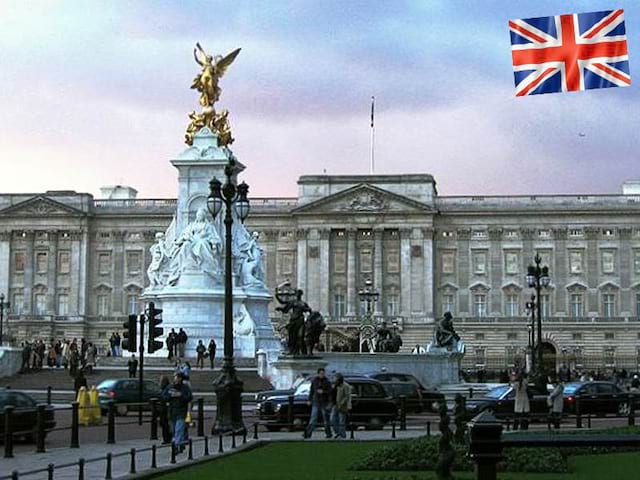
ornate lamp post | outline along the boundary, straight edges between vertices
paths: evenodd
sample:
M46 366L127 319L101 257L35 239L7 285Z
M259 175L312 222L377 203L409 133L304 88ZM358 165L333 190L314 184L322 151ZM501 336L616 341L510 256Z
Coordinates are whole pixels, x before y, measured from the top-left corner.
M5 308L9 308L10 307L10 303L9 302L5 302L5 295L2 293L0 293L0 346L2 346L4 339L3 329L4 317L4 312Z
M529 287L535 289L537 301L535 311L537 314L537 340L535 346L537 356L536 360L538 383L539 388L543 388L546 394L546 381L542 356L542 324L541 315L542 311L541 298L541 290L548 287L550 283L549 270L548 266L540 266L542 260L537 253L534 259L535 265L529 265L526 280Z
M531 300L525 304L526 308L526 312L527 316L531 315L531 322L528 328L529 337L528 338L528 347L530 358L529 370L534 372L535 368L535 325L535 314L537 306L535 300L536 296L532 294L531 296Z
M243 388L243 384L237 377L233 361L233 296L232 263L232 238L233 210L241 223L247 218L250 207L247 195L249 187L244 182L239 185L233 184L233 177L237 172L237 167L235 162L232 158L224 171L227 180L224 185L215 177L210 182L210 194L207 200L207 208L215 219L225 205L224 223L225 227L225 276L224 280L225 290L224 325L224 360L221 374L214 382L217 399L217 406L216 419L212 429L213 435L233 431L238 433L246 431L242 417L242 410L241 395Z
M366 342L370 352L375 351L374 347L373 338L375 334L375 328L372 317L372 305L379 300L379 293L373 286L371 279L367 279L363 287L358 292L358 296L362 302L365 302L365 308L364 317L360 323L359 331L360 333L360 340L359 351L362 351L363 338Z
M358 295L361 301L364 301L366 305L366 316L371 318L372 312L372 305L379 300L379 293L373 286L371 279L367 279L364 286L358 291Z

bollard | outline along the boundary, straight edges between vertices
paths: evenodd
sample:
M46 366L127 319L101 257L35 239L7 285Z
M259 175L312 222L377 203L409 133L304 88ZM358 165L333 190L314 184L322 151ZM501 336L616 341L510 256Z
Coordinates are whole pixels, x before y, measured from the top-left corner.
M427 421L427 436L431 436L431 421Z
M84 458L80 458L78 461L78 480L84 480L84 474L85 460Z
M634 426L635 424L635 415L634 400L634 396L631 394L629 394L628 399L629 408L628 421L628 425L630 426Z
M170 462L171 464L175 464L176 462L176 446L174 442L172 442L171 445L171 457Z
M399 397L400 401L400 430L405 432L406 428L406 396L402 395Z
M11 479L14 480L18 480L19 478L19 472L17 470L13 470L11 474Z
M288 396L288 401L287 420L289 427L289 431L293 432L294 430L294 398L293 394Z
M468 391L469 393L469 399L472 399L473 397L473 387L469 387Z
M591 417L590 413L587 417L587 425L590 430L591 428Z
M157 449L156 444L153 444L151 448L151 452L152 456L151 457L151 464L150 468L153 469L157 468Z
M47 386L47 404L50 405L51 405L52 401L52 388L51 386Z
M466 442L468 451L468 455L475 464L475 478L485 480L497 480L497 464L502 458L502 448L501 438L503 426L490 411L484 411L468 423L468 430L466 434Z
M197 401L197 409L198 413L197 426L197 436L201 437L204 436L204 399L200 397Z
M219 444L218 453L222 453L224 452L223 445L223 438L221 434L219 436Z
M190 438L188 441L188 460L193 460L193 440Z
M232 430L232 449L235 449L236 447L236 434L235 430Z
M47 467L47 479L49 480L53 480L54 478L54 468L55 470L54 464L50 463Z
M205 435L204 438L204 451L203 456L209 456L209 437Z
M106 465L105 480L111 480L112 478L112 453L110 452L106 454Z
M246 444L247 442L247 431L245 428L243 431L243 435L242 444Z
M108 414L107 435L107 444L115 444L115 405L113 401L108 401L108 411L107 416Z
M354 433L354 426L353 422L351 422L349 423L350 429L350 439L353 440L355 438ZM349 416L348 420L351 420Z
M576 428L583 428L582 422L582 418L580 410L580 400L579 396L575 396L575 404L576 424Z
M71 433L71 437L70 448L79 448L79 402L75 401L71 403L72 407L72 414Z
M130 469L129 473L131 474L135 474L136 472L136 449L131 447L130 452Z
M254 433L253 438L254 440L258 440L258 423L254 423Z
M153 397L150 401L151 409L150 432L150 440L158 440L158 414L157 399Z
M392 423L392 430L391 437L392 439L396 439L396 425L394 420Z
M44 421L45 411L46 405L41 404L37 406L36 431L36 453L45 453L45 432Z

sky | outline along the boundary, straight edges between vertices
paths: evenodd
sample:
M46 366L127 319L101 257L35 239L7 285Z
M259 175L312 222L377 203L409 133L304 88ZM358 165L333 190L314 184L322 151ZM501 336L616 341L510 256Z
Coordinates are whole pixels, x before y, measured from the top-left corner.
M432 173L440 195L491 195L573 193L619 193L623 181L640 178L640 96L637 86L515 98L508 21L512 19L624 8L632 81L640 58L640 1L631 0L600 1L527 0L247 1L62 1L0 0L0 193L74 190L98 195L101 185L126 184L139 190L138 198L168 198L177 196L177 171L168 162L186 148L183 138L188 112L197 108L197 93L189 88L198 68L191 51L198 40L209 53L222 54L241 46L242 51L221 81L222 94L216 108L228 108L235 139L232 150L247 169L242 176L255 196L296 196L298 176L309 174L369 174L370 149L370 97L376 95L376 174Z

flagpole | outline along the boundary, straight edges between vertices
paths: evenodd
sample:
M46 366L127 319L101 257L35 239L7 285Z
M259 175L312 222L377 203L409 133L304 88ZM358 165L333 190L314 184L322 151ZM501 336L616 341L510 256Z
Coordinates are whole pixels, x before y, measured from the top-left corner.
M370 174L373 175L375 171L375 158L374 154L375 146L375 133L374 116L374 112L375 98L373 95L371 98L371 142L370 151L371 155L370 160Z

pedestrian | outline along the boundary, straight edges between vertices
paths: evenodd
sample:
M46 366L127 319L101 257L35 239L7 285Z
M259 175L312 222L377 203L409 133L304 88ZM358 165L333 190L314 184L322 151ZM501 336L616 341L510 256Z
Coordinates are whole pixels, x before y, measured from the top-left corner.
M318 420L318 416L321 416L325 429L326 438L331 438L331 434L330 417L328 408L331 390L331 384L326 377L324 368L317 369L317 376L312 380L308 398L308 402L311 406L311 413L309 421L302 438L311 438L313 432L316 426Z
M171 360L174 360L176 356L177 348L177 335L174 328L172 328L171 331L168 336L166 341L169 354L168 358Z
M168 411L168 406L167 401L161 398L158 404L158 410L159 420L162 432L162 443L167 444L171 443L172 438L171 429L169 422ZM170 381L168 376L162 375L159 382L161 391L163 391L170 385Z
M20 370L21 373L26 373L28 372L30 367L29 362L31 355L31 347L28 341L27 341L22 344L22 364Z
M115 342L115 332L112 332L112 333L109 339L110 354L112 357L116 357L117 355L116 347Z
M416 346L412 349L411 353L414 354L422 354L426 353L426 351L423 347L418 344L416 344Z
M138 361L135 357L135 353L134 355L133 353L128 361L128 368L129 378L135 378L136 376L137 369L138 365Z
M77 348L77 344L72 343L70 348L69 359L69 374L73 379L77 375L79 366L79 356Z
M336 376L335 384L332 390L332 399L331 422L334 430L335 436L334 438L339 438L346 439L346 427L347 413L352 409L351 394L351 387L348 383L344 381L344 377L341 373L337 373Z
M188 432L188 426L185 421L188 411L188 406L192 399L192 393L188 385L184 384L183 380L183 376L181 372L175 372L173 384L166 386L162 393L162 397L168 404L168 416L173 434L173 443L180 453L184 451Z
M214 363L217 347L215 340L212 337L211 339L208 346L208 352L210 363L211 370L215 369L214 368Z
M87 371L87 374L91 375L95 366L97 358L97 350L95 346L90 341L87 346L85 367Z
M122 350L121 345L122 339L119 333L117 331L116 334L115 340L116 352L116 356L121 357L122 355Z
M550 408L550 420L556 429L560 428L561 419L563 410L564 400L563 394L564 392L564 384L561 380L555 379L553 380L554 390L548 395L547 403Z
M181 360L185 358L185 350L188 337L185 331L181 328L180 329L177 335L177 342L178 352L177 357L178 355L179 360Z
M197 367L204 368L204 362L205 354L207 350L202 341L203 340L199 340L196 349L197 358L196 365Z
M528 393L528 384L525 372L519 372L515 380L511 385L515 393L514 410L514 430L518 430L519 426L523 430L528 430L528 415L530 411L530 405Z
M74 387L76 398L81 387L85 387L86 390L87 386L87 382L83 369L78 369L77 373L74 379Z

